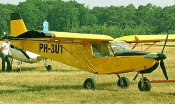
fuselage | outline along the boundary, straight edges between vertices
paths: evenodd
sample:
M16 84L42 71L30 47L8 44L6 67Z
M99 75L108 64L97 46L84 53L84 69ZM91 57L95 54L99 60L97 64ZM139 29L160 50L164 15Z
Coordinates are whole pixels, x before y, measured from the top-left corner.
M77 39L71 40L73 39L54 39L56 38L50 39L53 41L47 41L47 39L43 39L27 38L25 40L21 40L15 41L12 42L13 45L25 50L27 50L42 56L46 58L54 60L74 67L88 71L92 73L105 74L118 73L122 73L136 71L141 71L149 69L153 67L154 66L153 70L154 69L158 66L155 65L160 61L153 58L146 58L144 57L150 54L156 54L158 53L134 52L126 45L121 45L125 43L120 42L110 41L105 42L99 41L93 41ZM23 34L28 36L28 33Z

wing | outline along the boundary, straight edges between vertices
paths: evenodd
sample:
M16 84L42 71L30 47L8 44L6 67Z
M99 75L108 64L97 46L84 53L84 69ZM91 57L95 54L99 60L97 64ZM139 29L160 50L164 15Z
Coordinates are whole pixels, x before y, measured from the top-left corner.
M28 38L33 39L31 38L36 39L43 39L48 40L52 39L57 40L86 40L93 41L91 40L100 41L112 41L113 39L112 37L105 35L88 34L75 33L63 32L47 31L29 31L16 37L16 39Z
M129 35L131 36L127 36L116 38L113 40L125 41L129 43L134 43L149 42L158 42L166 40L166 36L168 35ZM175 40L175 34L171 34L168 36L168 40L173 40L171 41Z

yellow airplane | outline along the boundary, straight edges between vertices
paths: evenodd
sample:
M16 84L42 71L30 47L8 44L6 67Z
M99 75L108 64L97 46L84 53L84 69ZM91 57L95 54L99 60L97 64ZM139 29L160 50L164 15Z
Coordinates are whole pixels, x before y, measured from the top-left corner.
M121 73L133 72L137 72L143 75L138 84L139 91L150 91L151 87L151 83L147 83L144 81L149 81L145 76L144 78L144 73L150 73L158 67L159 63L167 80L168 78L163 60L167 57L163 53L166 43L167 39L170 40L175 40L175 36L170 34L168 39L165 34L162 36L158 35L155 37L149 36L149 40L143 40L148 38L140 36L136 37L137 36L130 36L113 39L112 37L104 35L85 34L75 33L62 32L48 31L27 31L26 33L26 28L24 23L21 17L18 13L12 13L11 16L10 29L11 33L11 37L4 37L3 39L7 38L11 40L11 44L21 49L30 51L46 58L54 60L68 65L74 67L90 72L96 75L92 78L87 78L84 82L83 87L86 89L96 89L96 84L95 80L97 75L102 74L115 74L118 76L118 80L117 85L123 88L128 87L130 83L128 78L124 77L120 77ZM139 39L143 41L155 41L166 40L163 48L161 53L141 52L132 51L126 43L134 42L136 43L140 42Z

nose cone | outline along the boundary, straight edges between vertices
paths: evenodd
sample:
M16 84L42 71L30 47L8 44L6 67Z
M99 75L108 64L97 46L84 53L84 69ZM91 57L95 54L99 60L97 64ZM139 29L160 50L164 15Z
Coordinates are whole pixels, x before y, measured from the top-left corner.
M162 53L158 53L157 56L159 57L155 60L162 60L166 59L166 55Z

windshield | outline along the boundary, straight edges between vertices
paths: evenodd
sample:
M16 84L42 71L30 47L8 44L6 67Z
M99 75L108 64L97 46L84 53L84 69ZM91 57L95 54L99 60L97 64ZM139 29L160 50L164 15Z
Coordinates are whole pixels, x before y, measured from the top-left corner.
M126 42L122 41L110 41L111 46L113 51L114 51L115 54L119 54L127 52L132 51L132 50L128 45Z

